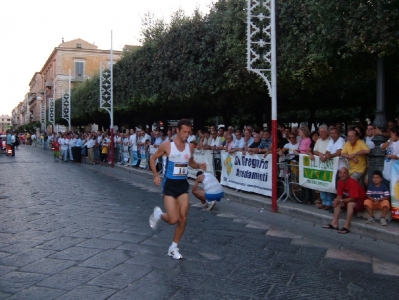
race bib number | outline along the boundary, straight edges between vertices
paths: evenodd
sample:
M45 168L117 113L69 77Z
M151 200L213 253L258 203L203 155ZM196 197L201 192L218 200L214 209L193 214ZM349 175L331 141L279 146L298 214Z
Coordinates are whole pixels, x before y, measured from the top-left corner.
M188 163L176 163L174 164L173 175L176 176L187 176L188 168Z

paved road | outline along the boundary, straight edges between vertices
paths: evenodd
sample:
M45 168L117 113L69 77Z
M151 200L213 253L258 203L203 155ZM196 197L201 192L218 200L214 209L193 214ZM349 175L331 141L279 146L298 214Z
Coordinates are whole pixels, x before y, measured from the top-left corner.
M151 176L141 176L115 168L54 162L50 154L38 148L21 146L14 159L0 154L0 299L234 299L396 299L399 289L399 250L397 245L352 234L340 235L335 231L322 229L317 224L227 201L218 204L212 212L203 211L193 198L186 232L179 247L184 257L180 262L165 255L173 234L173 227L162 223L155 232L149 228L148 219L154 206L162 203L160 188L153 186Z

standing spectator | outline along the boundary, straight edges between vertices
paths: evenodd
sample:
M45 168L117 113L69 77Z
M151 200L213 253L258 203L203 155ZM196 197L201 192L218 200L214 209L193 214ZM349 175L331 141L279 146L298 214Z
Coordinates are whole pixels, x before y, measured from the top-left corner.
M254 141L254 139L252 135L252 131L251 130L247 128L246 130L245 128L244 135L244 148L246 148L250 146Z
M61 137L59 142L61 146L62 158L64 162L67 162L67 155L69 144L69 142L65 133L62 138Z
M18 150L18 146L20 145L20 139L18 134L15 134L15 150Z
M348 132L348 140L345 144L341 152L341 156L348 159L349 163L350 169L349 168L350 177L358 181L362 184L362 180L366 170L367 166L367 156L370 152L370 150L367 146L364 141L359 139L359 133L354 129L350 129Z
M93 165L95 165L94 156L94 146L96 142L96 136L91 134L87 137L86 147L87 145L87 150L89 158L90 163Z
M331 139L326 149L326 157L327 159L331 159L335 157L339 157L340 159L338 165L338 169L342 168L343 167L347 167L346 159L340 157L342 149L343 149L345 142L343 138L339 136L339 131L334 127L330 127L330 137Z
M37 140L36 135L35 133L32 133L31 137L32 143L31 143L35 148L37 144Z
M236 139L233 146L230 150L229 153L233 153L237 151L244 151L245 149L245 143L244 138L243 138L240 130L237 130L235 134L236 135Z
M31 136L29 132L27 132L25 137L26 139L26 145L31 145Z
M307 154L311 145L312 141L310 137L310 133L308 128L306 127L302 127L298 129L298 134L300 138L299 145L298 149L299 153L303 154Z
M43 150L47 150L48 146L48 137L47 132L44 132L43 135Z
M297 141L296 136L294 133L290 133L289 138L289 143L286 144L279 152L280 157L283 157L287 151L286 159L293 160L297 160L299 152L298 151L299 144Z
M83 144L79 133L78 135L77 133L76 138L75 150L74 157L74 162L77 163L81 163L81 159L82 147Z
M375 148L375 145L372 139L374 138L374 126L371 124L367 125L365 140L364 140L369 149L371 150Z
M326 154L328 145L329 145L331 140L328 128L326 125L322 125L319 127L319 131L320 137L317 141L313 149L313 155L311 152L309 155L312 160L314 160L314 156L318 156L321 162L326 162L328 158L327 158ZM324 192L320 192L320 196L322 203L317 205L318 209L330 210L332 207L334 197L335 193Z
M137 129L136 133L134 129L131 129L130 132L129 140L128 144L130 151L130 166L132 167L137 165L138 163L138 142L139 136L138 138L139 132Z
M15 134L12 134L11 137L11 156L15 156L15 143L16 141Z
M57 163L60 156L60 144L59 144L57 139L54 139L53 143L52 143L54 159L55 163L56 161Z
M110 140L108 139L108 135L106 134L104 134L104 138L102 139L101 146L101 166L103 166L107 164L107 160L109 144Z
M390 186L391 176L391 169L392 165L395 160L399 159L399 126L395 126L390 129L390 139L385 142L385 143L381 145L381 150L385 151L385 158L383 172L383 176L386 181L386 185Z

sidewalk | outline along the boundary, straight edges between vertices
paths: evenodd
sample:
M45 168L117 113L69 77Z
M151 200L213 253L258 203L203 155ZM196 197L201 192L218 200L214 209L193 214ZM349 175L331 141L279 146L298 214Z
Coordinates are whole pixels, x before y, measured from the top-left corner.
M387 226L381 226L378 220L372 224L366 224L366 219L353 216L350 229L350 234L354 234L371 237L371 238L383 240L390 243L395 243L399 245L399 222L395 220L391 220ZM313 205L300 204L288 199L284 202L280 200L277 204L278 208L278 213L290 216L294 218L302 219L313 222L315 226L320 226L331 222L333 215L327 211L318 209ZM221 201L228 200L252 206L257 207L261 210L263 209L272 211L271 198L256 194L237 190L224 186L225 198ZM133 168L115 164L115 167L130 173L132 172L145 176L152 175L152 172L135 168ZM342 227L345 221L345 214L341 214L340 217L339 226ZM194 180L189 180L190 185L194 185Z
M399 245L399 222L396 220L391 220L387 226L381 226L378 220L372 224L366 224L366 219L353 216L349 233L381 240ZM288 199L285 202L281 201L277 202L278 213L290 216L290 217L309 221L314 223L314 226L320 226L331 222L333 215L323 210L318 209L313 205L300 204ZM262 209L272 211L271 202L271 198L256 194L236 190L228 187L224 187L225 197L222 201L232 201L259 208L260 212ZM151 171L114 164L116 166L114 167L129 173L133 173L144 176L153 176ZM342 227L345 221L345 215L344 213L340 215L339 226ZM194 180L189 180L190 185L194 185ZM47 153L52 155L53 151L47 151ZM42 150L40 146L34 149Z

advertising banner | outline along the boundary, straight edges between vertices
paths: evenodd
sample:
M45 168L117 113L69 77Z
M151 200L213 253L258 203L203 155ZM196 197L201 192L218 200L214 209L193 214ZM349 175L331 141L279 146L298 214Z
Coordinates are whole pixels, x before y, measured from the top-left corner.
M194 160L199 163L206 163L207 167L206 168L206 172L208 172L214 175L215 175L213 161L213 151L211 150L200 150L194 149ZM196 178L196 173L200 170L196 169L192 169L189 165L188 170L188 177L191 178Z
M308 155L300 154L299 159L299 183L300 185L314 190L333 193L336 193L335 181L336 175L338 168L339 159L338 157L322 162L318 156L313 156L316 158L312 161Z
M391 167L391 175L390 188L391 198L392 214L392 218L395 219L399 219L399 160L395 160Z
M221 151L222 169L221 180L221 184L230 187L240 190L261 194L267 196L271 196L272 190L272 158L270 154L265 158L261 155L250 155L248 154L244 155L240 152L231 154L225 151Z

